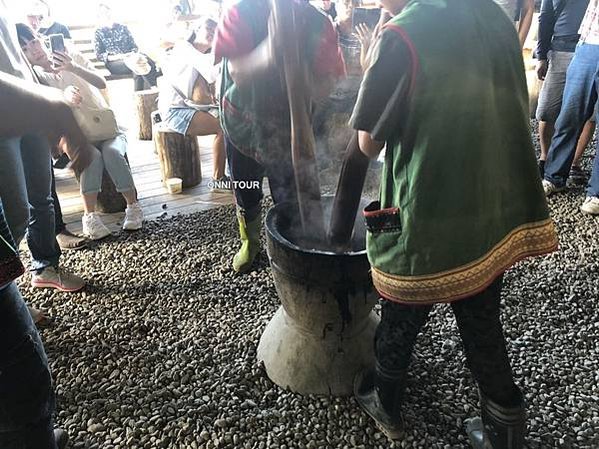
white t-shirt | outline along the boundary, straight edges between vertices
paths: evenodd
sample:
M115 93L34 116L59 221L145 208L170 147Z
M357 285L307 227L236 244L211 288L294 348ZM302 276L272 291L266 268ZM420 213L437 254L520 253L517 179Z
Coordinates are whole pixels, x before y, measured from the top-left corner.
M161 87L159 98L159 110L165 112L171 107L185 106L185 99L191 98L194 85L199 74L206 80L208 84L212 84L216 82L219 72L219 65L214 65L214 56L210 53L201 53L190 43L186 41L179 41L168 54L164 61L162 68L165 82ZM183 98L178 91L184 94L187 98Z
M518 6L519 0L494 0L496 4L502 7L508 16L512 21L517 21L516 17L518 10Z
M10 10L5 0L0 0L0 71L26 80L33 81L33 76L23 58L16 32L15 22L11 18Z
M78 88L82 98L82 102L78 107L84 115L86 111L109 110L111 109L102 94L97 88L78 76L70 72L61 72L57 74L45 72L36 66L36 72L41 81L48 86L63 90L70 86L74 86ZM70 51L69 53L75 63L89 70L94 70L88 60L78 53Z

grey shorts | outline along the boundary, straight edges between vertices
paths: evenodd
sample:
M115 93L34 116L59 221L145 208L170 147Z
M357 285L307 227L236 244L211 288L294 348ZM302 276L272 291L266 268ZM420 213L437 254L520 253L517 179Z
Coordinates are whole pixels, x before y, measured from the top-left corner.
M536 115L537 120L555 123L561 109L563 94L566 81L566 74L569 65L574 56L574 52L566 52L550 51L548 55L549 67L539 95L537 110Z

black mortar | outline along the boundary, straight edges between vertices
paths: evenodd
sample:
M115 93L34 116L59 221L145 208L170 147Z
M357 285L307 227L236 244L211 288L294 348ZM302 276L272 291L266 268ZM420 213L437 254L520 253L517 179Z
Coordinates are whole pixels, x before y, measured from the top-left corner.
M341 317L344 325L352 321L350 297L367 298L368 293L372 291L372 282L365 247L365 232L364 220L361 214L357 216L349 252L336 253L333 249L324 247L316 248L312 244L301 243L311 241L301 232L297 204L282 203L271 208L266 217L267 248L272 270L285 277L291 282L317 294L319 290L332 293L338 304ZM327 223L333 201L333 197L322 197ZM361 207L369 202L362 199Z

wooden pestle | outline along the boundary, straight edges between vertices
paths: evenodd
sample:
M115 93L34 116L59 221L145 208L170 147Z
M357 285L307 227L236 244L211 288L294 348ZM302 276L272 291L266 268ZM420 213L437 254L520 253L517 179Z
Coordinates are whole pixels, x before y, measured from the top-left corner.
M359 150L358 134L356 130L347 146L335 196L327 238L329 243L339 250L346 250L350 242L369 164L369 159ZM383 27L392 16L385 10L381 8L379 19L373 31L373 40L377 39Z
M369 159L361 151L359 147L358 134L356 130L347 146L335 195L328 234L328 241L336 248L343 250L347 249L351 238L365 180L369 164Z
M309 114L311 99L311 95L308 85L307 63L303 61L298 38L301 30L298 30L292 0L271 0L272 10L274 16L276 36L283 50L283 66L282 73L286 88L290 110L291 124L291 149L302 228L305 236L315 241L324 241L325 237L324 215L321 200L318 172L315 156L315 140Z

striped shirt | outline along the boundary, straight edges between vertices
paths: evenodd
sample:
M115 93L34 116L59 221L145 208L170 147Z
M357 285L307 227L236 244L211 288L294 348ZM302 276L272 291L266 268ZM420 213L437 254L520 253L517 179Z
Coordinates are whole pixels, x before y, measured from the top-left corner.
M593 45L599 45L599 0L590 0L588 7L580 28L579 33L581 35L580 42Z

